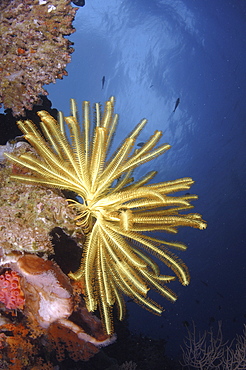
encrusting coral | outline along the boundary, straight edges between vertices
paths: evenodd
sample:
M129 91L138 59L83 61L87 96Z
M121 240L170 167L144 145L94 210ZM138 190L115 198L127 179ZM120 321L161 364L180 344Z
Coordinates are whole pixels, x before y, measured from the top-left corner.
M12 108L13 115L24 115L24 108L32 109L33 104L39 102L39 94L48 95L42 86L51 83L67 74L65 69L68 62L70 62L70 55L73 51L72 44L68 39L64 38L65 35L69 35L75 31L71 24L74 18L77 8L72 7L69 0L14 0L10 1L3 1L0 5L0 37L1 41L0 56L0 107L3 103L5 108Z
M55 262L41 258L31 254L22 254L18 252L13 252L0 259L0 297L2 298L2 291L6 291L4 296L11 296L14 291L14 299L10 304L9 299L2 300L8 310L1 310L6 314L10 311L16 315L16 310L21 311L25 318L20 323L3 322L0 326L0 349L2 346L2 357L0 356L0 367L2 358L11 362L12 358L16 359L19 365L16 369L30 369L26 365L32 363L31 359L37 359L39 351L42 347L41 337L45 338L46 353L51 353L52 349L56 349L56 359L61 362L65 357L66 350L75 361L82 360L87 360L99 351L100 347L108 345L115 340L114 336L110 337L104 333L102 324L98 318L93 315L85 308L82 300L76 303L76 288L74 292L69 278L61 270ZM70 318L71 314L75 314L80 323L79 325ZM11 335L6 336L5 331L12 331ZM9 287L12 276L14 281ZM25 352L27 348L31 350ZM28 353L27 359L25 353Z
M16 271L11 271L6 271L0 275L0 302L4 303L7 309L15 309L19 308L23 309L25 300L23 292L20 285L20 278Z
M19 156L9 153L5 155L15 163L25 169L26 173L14 174L11 178L29 184L44 185L74 191L82 200L81 204L78 200L69 200L69 205L77 210L76 224L81 226L86 235L86 241L79 270L69 274L71 278L82 282L86 305L89 311L94 311L99 307L107 334L113 334L112 308L115 303L118 307L119 319L123 319L124 309L123 293L154 313L161 314L162 308L147 296L148 289L153 288L172 301L176 301L176 295L165 285L176 277L162 274L157 263L149 256L152 254L173 271L183 285L189 284L189 271L181 260L168 249L186 250L186 246L182 243L165 241L150 236L146 232L159 230L177 234L178 226L189 226L201 229L206 228L206 223L198 213L181 213L180 211L191 209L190 201L197 199L196 195L189 194L174 196L177 191L187 191L193 183L192 178L187 178L147 185L157 172L153 171L136 181L131 178L134 168L157 157L170 148L168 143L155 147L162 135L162 131L156 131L142 147L136 149L135 143L139 134L148 120L142 120L109 158L109 150L119 117L114 112L114 100L112 96L105 104L104 114L101 114L99 104L95 105L95 125L91 128L88 101L83 104L84 117L82 131L78 122L76 105L73 99L71 105L72 116L64 118L70 131L70 137L68 139L61 114L59 123L45 111L38 111L43 136L31 121L19 121L18 125L25 135L26 140L34 147L38 156L31 152Z

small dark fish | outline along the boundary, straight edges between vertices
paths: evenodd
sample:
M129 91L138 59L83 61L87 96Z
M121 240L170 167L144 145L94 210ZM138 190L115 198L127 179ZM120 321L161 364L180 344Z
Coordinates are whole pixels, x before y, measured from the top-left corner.
M216 294L222 298L224 298L224 297L220 292L216 291Z
M214 317L210 317L209 320L209 326L213 323L215 322L215 318Z
M175 106L173 112L175 112L177 108L180 103L180 99L179 97L176 101Z
M186 321L182 321L182 325L185 327L189 327L190 326L189 322L185 320Z
M195 302L198 304L200 304L200 301L196 299Z
M116 180L116 184L118 184L121 180L122 179L122 175L120 175Z
M208 287L208 283L202 280L201 281L204 285Z
M142 147L145 143L143 142L141 142L137 144L138 147Z
M102 90L104 88L105 80L105 76L103 76L102 79Z
M71 2L73 2L73 4L74 4L78 6L79 6L83 7L85 4L85 0L75 0Z

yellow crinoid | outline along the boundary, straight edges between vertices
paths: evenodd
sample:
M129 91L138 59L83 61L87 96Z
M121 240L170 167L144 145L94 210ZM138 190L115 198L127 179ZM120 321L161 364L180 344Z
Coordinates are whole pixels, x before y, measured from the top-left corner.
M76 223L81 226L86 234L86 241L79 270L69 274L71 278L77 280L81 279L84 287L84 298L89 311L100 309L106 332L110 335L113 331L112 308L115 303L118 307L119 318L122 319L124 314L124 302L123 295L127 295L135 301L156 314L161 314L163 308L147 296L148 289L153 288L170 301L176 301L176 295L165 285L176 277L161 274L158 264L150 257L151 253L173 271L183 285L189 284L189 275L187 267L169 249L185 250L186 246L182 243L163 241L149 235L149 231L164 231L176 234L178 226L189 226L201 229L206 228L206 224L198 213L179 213L192 207L189 201L197 199L197 195L172 196L178 191L187 191L194 182L190 177L171 181L146 185L157 174L153 170L135 182L131 176L134 169L142 164L155 158L170 148L168 143L155 147L163 133L157 130L141 148L134 147L137 137L147 122L144 118L132 131L112 155L108 158L110 147L119 117L114 112L114 100L112 96L105 104L104 112L101 116L99 104L95 104L95 122L92 129L90 121L89 102L83 102L83 124L81 129L78 121L75 101L71 99L71 116L64 118L71 134L68 138L62 117L58 122L45 111L38 111L42 134L31 121L19 121L18 125L31 145L35 148L38 156L32 153L26 153L18 157L12 154L5 155L13 161L31 170L32 175L15 175L11 178L33 184L38 184L70 190L76 193L83 201L68 200L69 204L77 209Z

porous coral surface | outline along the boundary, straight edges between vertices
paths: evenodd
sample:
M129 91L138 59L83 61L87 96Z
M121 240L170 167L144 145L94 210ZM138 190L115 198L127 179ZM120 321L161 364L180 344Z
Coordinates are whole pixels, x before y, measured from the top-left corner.
M40 94L47 95L47 93L42 86L51 83L67 74L65 69L67 64L71 58L70 54L73 52L70 41L63 36L69 35L75 31L72 24L77 8L72 7L69 0L16 0L8 1L6 0L0 3L0 37L1 41L0 48L0 107L3 103L5 108L12 108L12 111L15 116L24 115L24 108L31 109L34 103L38 103Z
M14 271L5 271L4 273L0 275L0 302L4 303L7 309L12 309L23 308L24 304L24 295L22 289L21 291L20 283L20 279L18 274Z

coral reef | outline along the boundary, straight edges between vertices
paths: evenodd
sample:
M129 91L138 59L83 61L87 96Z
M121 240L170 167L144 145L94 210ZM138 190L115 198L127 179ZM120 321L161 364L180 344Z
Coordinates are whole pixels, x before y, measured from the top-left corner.
M56 360L60 361L64 360L67 351L73 360L87 360L97 352L101 346L106 346L114 341L116 337L110 337L104 334L102 325L98 318L87 311L82 301L75 306L73 289L69 279L60 269L57 264L52 261L43 259L34 255L14 252L3 257L0 263L0 273L3 272L0 276L6 277L5 268L9 270L8 274L16 277L18 271L18 278L17 280L21 287L21 291L26 300L18 308L23 313L25 319L18 323L3 323L0 328L1 332L0 337L0 345L2 348L2 359L12 362L12 358L16 359L19 365L18 369L27 369L27 364L31 363L26 357L25 350L27 350L28 356L37 356L41 343L41 338L45 338L45 345L48 354L55 350ZM6 285L6 289L12 292L12 286ZM7 303L6 308L12 309L17 307L12 307ZM5 331L11 331L12 335L7 335ZM77 318L80 322L81 326L75 322ZM76 317L73 322L73 318L72 314ZM6 278L10 281L10 276ZM23 362L27 361L26 365Z
M14 271L10 271L6 271L0 275L0 302L4 303L7 309L16 309L20 308L23 309L25 300L23 292L20 285L20 278L18 274Z
M1 2L0 7L0 36L1 40L0 57L0 104L3 103L5 108L12 108L13 114L17 116L24 114L24 108L31 109L34 103L38 102L40 94L47 95L47 92L41 87L45 84L49 84L57 79L61 79L67 73L65 69L68 62L70 62L70 55L73 51L70 41L62 36L69 35L75 31L71 24L74 18L77 8L72 7L69 0L13 0Z
M22 324L14 322L15 323L6 323L0 327L0 346L1 350L0 355L0 369L19 370L30 369L29 364L35 364L38 359L37 357L38 353L38 348L33 342L29 334L29 329ZM41 365L39 369L42 369Z
M25 294L25 307L29 315L32 315L32 318L37 321L42 328L48 328L50 324L57 320L66 319L73 313L73 305L72 288L68 278L59 268L55 263L49 260L45 260L34 255L26 254L24 256L11 254L7 257L7 261L12 261L7 263L12 269L17 270L22 278L21 286Z
M166 285L176 277L162 274L159 267L149 254L152 254L172 270L182 284L187 285L190 279L188 270L184 263L168 249L186 250L186 246L181 243L164 241L150 236L144 232L160 230L176 234L179 226L188 226L200 229L206 229L206 223L198 213L182 213L181 211L193 208L190 202L197 199L196 195L187 194L173 197L175 192L189 190L194 181L190 178L183 178L172 181L146 185L158 172L152 171L136 182L131 178L134 169L164 153L171 145L165 144L156 147L162 135L162 131L157 131L139 148L134 147L137 138L147 121L143 119L108 159L108 153L117 124L118 115L114 113L114 96L105 103L103 115L98 104L94 107L96 120L93 135L90 126L89 102L83 103L84 117L82 131L77 120L77 110L75 100L71 101L71 116L65 118L71 137L67 138L61 114L59 123L45 111L38 111L43 136L31 120L17 122L25 137L37 152L28 152L19 156L10 152L5 155L17 166L21 167L20 173L14 174L10 178L29 184L43 185L68 190L77 194L82 201L70 199L70 206L77 210L76 223L87 234L80 268L74 273L68 274L72 279L81 281L87 309L92 312L99 308L107 333L112 334L114 330L112 318L112 310L114 305L118 306L119 320L124 318L124 294L155 314L161 314L163 308L147 296L148 289L152 288L172 302L178 298Z
M134 362L131 361L127 362L127 361L123 363L120 367L121 370L136 370L137 368L137 364Z
M202 334L196 332L195 324L193 322L193 331L188 331L188 335L184 341L184 346L182 347L183 357L181 364L183 368L194 369L200 369L211 370L215 369L220 370L242 370L246 369L246 325L244 325L243 335L238 335L228 346L228 342L224 341L222 330L222 323L218 321L218 329L217 334L214 334L212 330L206 331Z
M59 323L53 323L49 328L49 337L50 343L52 347L55 351L57 360L61 363L65 358L67 352L71 359L77 362L77 361L82 360L86 361L90 359L94 354L98 353L99 348L89 342L86 342L82 340L78 340L78 337L74 331L68 329L64 331L64 327Z

